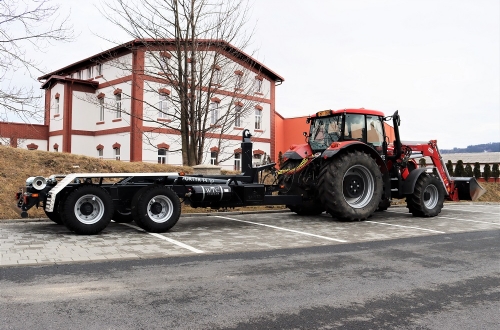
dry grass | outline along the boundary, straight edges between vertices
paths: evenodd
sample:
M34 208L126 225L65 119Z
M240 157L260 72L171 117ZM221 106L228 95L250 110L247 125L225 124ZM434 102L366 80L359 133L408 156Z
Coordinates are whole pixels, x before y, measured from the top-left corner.
M31 176L42 176L47 177L53 174L86 173L107 173L114 172L118 173L131 172L178 172L193 173L192 168L186 167L144 163L134 163L104 160L100 160L96 158L69 154L40 151L32 151L8 147L0 145L0 219L10 219L20 217L12 208L15 203L14 197L19 188L25 185L25 180ZM480 183L487 191L479 200L479 202L500 202L500 183ZM235 210L254 210L284 209L284 206L258 206L233 209L228 210ZM184 205L182 212L215 212L214 210L202 208L194 209ZM31 217L46 217L42 209L32 208L29 212ZM236 174L229 171L223 174Z
M31 151L23 149L17 149L0 145L0 219L10 219L19 217L12 207L15 203L14 197L19 188L25 185L25 180L31 176L42 176L47 177L53 174L86 173L106 173L115 172L119 173L132 172L178 172L193 173L192 168L188 167L175 166L145 163L134 163L106 160L102 160L92 157L81 156L64 153L58 153L42 151ZM35 207L29 211L31 217L45 217L43 210Z

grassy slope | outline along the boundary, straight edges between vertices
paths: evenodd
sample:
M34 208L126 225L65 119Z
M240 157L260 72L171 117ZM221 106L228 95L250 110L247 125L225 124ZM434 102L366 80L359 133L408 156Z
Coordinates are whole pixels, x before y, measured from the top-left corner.
M63 153L57 153L41 151L32 151L12 148L0 145L0 219L7 219L18 218L17 213L11 208L15 203L14 197L19 188L25 185L25 180L31 176L42 176L46 177L52 174L61 174L91 172L95 173L104 172L173 172L183 171L187 173L192 173L192 169L187 167L142 163L133 163L116 161L100 160L96 158L74 155ZM500 202L500 184L492 183L481 183L481 185L487 189L487 193L478 200L481 202ZM45 217L43 210L34 208L29 211L31 217ZM184 208L183 212L191 212L194 210L189 208ZM207 209L198 209L197 211L205 212ZM246 210L258 208L258 207L246 208Z

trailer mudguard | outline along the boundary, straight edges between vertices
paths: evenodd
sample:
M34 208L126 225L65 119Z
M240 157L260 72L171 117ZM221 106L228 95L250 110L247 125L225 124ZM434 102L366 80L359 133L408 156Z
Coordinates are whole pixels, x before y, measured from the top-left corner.
M406 180L403 183L403 187L402 191L403 195L413 194L414 190L414 189L416 182L420 176L420 175L426 171L426 168L418 168L420 169L416 169L412 170Z

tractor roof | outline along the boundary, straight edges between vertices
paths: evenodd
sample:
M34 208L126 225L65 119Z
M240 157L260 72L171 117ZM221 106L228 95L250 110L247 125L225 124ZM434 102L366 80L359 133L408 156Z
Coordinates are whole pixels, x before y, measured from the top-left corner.
M333 115L346 113L353 114L363 114L365 115L384 116L384 113L380 111L376 110L371 110L363 108L359 108L357 109L350 109L330 110L326 110L320 111L310 116L310 118L323 117Z

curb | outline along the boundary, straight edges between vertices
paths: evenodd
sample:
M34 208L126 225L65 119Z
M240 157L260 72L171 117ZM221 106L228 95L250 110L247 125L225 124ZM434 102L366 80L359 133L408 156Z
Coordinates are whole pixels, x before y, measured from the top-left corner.
M243 211L214 212L190 213L181 214L180 218L201 217L206 217L222 215L239 215L248 214L271 213L291 213L291 211L287 209L281 210L265 210ZM47 218L24 218L20 219L0 219L0 223L7 223L30 222L51 222L51 220ZM477 203L473 202L445 202L444 206L449 205L500 205L500 202L481 202ZM390 208L404 208L407 206L404 204L399 204L395 205L391 205Z

